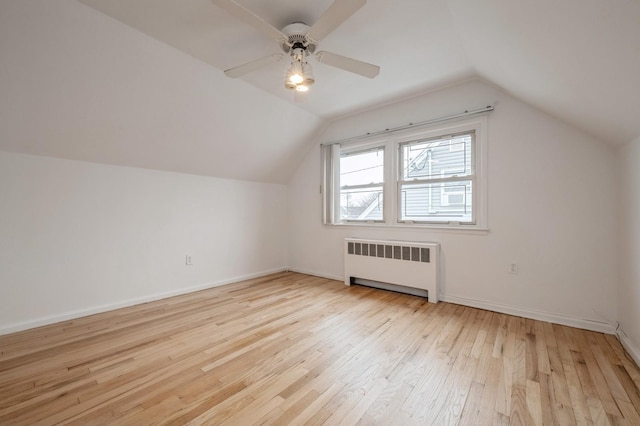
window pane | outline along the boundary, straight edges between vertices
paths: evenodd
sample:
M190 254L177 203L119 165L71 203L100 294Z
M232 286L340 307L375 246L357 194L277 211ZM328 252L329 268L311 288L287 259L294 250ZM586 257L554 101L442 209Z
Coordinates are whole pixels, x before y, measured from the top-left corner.
M467 176L472 174L472 134L466 134L444 139L414 142L403 145L402 150L403 163L402 168L402 180L408 180L416 178L422 179L439 178L444 178L456 176Z
M401 220L449 222L449 221L466 222L472 222L472 187L470 180L428 184L406 184L401 187Z
M341 219L346 220L383 220L383 191L382 187L374 187L372 188L350 190L346 189L341 190L340 197L340 203Z
M340 187L348 186L363 185L374 183L383 183L384 179L384 149L377 149L358 153L348 154L343 154L340 159Z

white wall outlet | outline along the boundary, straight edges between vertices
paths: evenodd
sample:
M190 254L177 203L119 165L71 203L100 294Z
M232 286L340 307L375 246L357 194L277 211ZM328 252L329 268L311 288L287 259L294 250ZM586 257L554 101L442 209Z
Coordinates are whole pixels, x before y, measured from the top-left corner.
M192 259L191 255L186 255L185 264L186 265L190 266L191 264L192 266Z
M519 272L519 267L517 263L510 263L508 269L508 273L511 274L517 275Z

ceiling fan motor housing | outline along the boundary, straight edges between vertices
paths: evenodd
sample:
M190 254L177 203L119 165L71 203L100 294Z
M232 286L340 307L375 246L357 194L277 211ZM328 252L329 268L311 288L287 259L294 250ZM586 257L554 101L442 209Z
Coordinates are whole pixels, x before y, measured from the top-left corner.
M317 44L306 36L311 27L301 22L296 22L286 26L282 29L282 33L286 35L287 37L286 41L282 42L281 45L282 50L286 53L290 53L291 50L302 49L310 53L314 53L316 49Z

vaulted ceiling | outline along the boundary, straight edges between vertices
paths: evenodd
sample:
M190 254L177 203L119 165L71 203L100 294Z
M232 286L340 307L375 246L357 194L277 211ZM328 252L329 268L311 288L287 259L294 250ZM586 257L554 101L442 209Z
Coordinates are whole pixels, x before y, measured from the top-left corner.
M383 0L369 0L362 8L320 42L318 50L325 50L380 65L382 70L379 76L372 80L312 61L317 82L299 106L321 117L330 118L381 102L398 98L473 74L473 68L465 53L461 40L457 35L446 1L432 1L414 0L390 3ZM87 4L178 49L188 53L222 70L235 66L280 50L278 43L252 27L240 21L208 0L80 0ZM279 29L294 22L302 22L313 25L334 0L316 0L312 1L284 0L271 1L239 0L238 2ZM294 103L293 92L285 89L283 83L289 61L282 61L246 75L243 79L258 88Z
M636 0L546 0L523 2L507 0L402 0L398 1L368 0L364 6L322 42L320 48L380 65L383 72L373 81L320 64L315 64L317 84L301 107L321 117L329 118L358 109L405 96L474 74L478 75L523 99L611 143L625 143L640 133L640 3ZM276 43L206 0L80 0L117 19L221 69L225 69L280 50ZM280 0L274 1L236 0L278 29L298 20L312 25L333 0ZM244 80L269 93L291 100L294 96L282 86L285 62L247 75Z
M286 60L234 80L224 77L223 70L280 50L275 42L207 0L27 0L0 0L0 149L131 166L271 182L285 182L313 138L334 118L411 96L474 76L485 80L611 145L623 144L640 135L640 3L636 0L541 0L521 3L510 0L371 0L320 43L321 49L380 65L380 75L372 80L318 63L313 63L316 82L304 100L297 102L283 84ZM299 20L313 25L333 0L236 0L277 28Z

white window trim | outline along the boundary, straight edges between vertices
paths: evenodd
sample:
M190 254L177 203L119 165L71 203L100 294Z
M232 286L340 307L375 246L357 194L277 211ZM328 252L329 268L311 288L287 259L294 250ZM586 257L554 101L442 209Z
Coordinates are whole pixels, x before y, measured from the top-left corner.
M425 228L444 231L461 230L475 232L488 231L488 182L487 170L488 154L487 119L486 114L466 119L432 125L418 129L407 129L393 134L378 136L369 140L331 145L332 158L328 158L323 153L323 221L325 225L341 227L358 227L405 229L412 228ZM473 149L475 150L475 172L473 198L475 220L473 224L425 222L399 221L400 183L399 164L400 144L421 139L426 139L465 132L466 131L475 131L475 141ZM340 152L353 152L381 146L385 147L384 161L385 167L383 209L384 222L360 221L337 221L339 214L339 171L332 159L340 158ZM333 194L333 199L329 200L329 194Z

